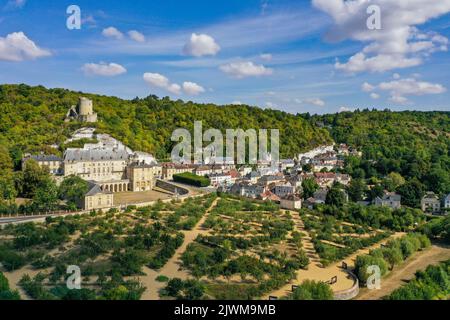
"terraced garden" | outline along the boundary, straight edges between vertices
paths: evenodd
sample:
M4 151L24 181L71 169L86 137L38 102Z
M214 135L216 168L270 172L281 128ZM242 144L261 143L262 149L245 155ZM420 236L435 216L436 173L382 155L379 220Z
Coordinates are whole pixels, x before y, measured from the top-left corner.
M205 232L189 245L182 256L183 268L187 270L204 285L206 297L218 299L250 299L258 297L283 285L295 276L296 270L308 267L309 260L302 248L302 234L297 231L291 215L270 202L261 203L227 197L221 198L203 225Z
M146 288L136 277L145 275L142 270L144 266L159 270L174 254L176 249L183 244L184 238L183 230L190 230L195 226L215 199L215 194L202 197L188 199L183 202L158 203L153 206L141 208L129 207L124 211L92 212L88 214L49 219L44 224L30 223L6 226L0 233L0 260L3 271L12 286L21 289L24 297L35 299L139 299ZM67 266L79 266L82 277L82 290L68 290L66 286Z

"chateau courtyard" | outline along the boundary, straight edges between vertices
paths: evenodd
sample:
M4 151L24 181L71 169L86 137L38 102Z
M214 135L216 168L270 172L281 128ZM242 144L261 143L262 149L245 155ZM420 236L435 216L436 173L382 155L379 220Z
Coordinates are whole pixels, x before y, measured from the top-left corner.
M116 206L129 205L149 202L161 200L165 200L173 198L172 194L168 192L164 192L156 190L150 190L152 191L136 192L123 192L114 194L114 205Z

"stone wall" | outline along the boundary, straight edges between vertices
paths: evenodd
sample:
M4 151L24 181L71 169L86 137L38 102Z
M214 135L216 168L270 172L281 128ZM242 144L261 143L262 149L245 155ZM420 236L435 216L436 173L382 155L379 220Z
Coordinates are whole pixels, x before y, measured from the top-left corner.
M157 180L156 182L156 186L160 188L168 191L172 193L175 193L175 189L179 195L181 196L189 194L189 190L178 185L173 184L166 181L161 180Z
M356 297L359 293L359 281L355 274L352 272L347 270L347 272L354 281L354 283L352 287L348 289L334 292L334 300L350 300Z

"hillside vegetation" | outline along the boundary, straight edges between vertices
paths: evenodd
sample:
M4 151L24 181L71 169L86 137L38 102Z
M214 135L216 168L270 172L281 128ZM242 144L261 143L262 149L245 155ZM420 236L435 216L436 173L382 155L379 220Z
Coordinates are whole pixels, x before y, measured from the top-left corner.
M99 115L100 120L97 126L99 130L110 134L132 148L153 153L159 158L167 158L173 147L170 137L176 128L186 128L193 132L194 121L203 121L204 130L211 128L224 129L280 129L280 137L281 153L286 156L292 156L301 151L332 141L327 131L313 126L302 117L275 110L267 110L246 106L219 106L211 104L199 104L191 102L172 101L168 98L159 98L153 95L143 99L126 100L111 97L75 92L63 89L47 89L41 86L33 87L22 85L2 85L0 89L0 143L11 148L18 146L21 151L30 151L34 152L48 149L47 145L63 142L73 129L79 128L81 124L74 123L68 124L63 121L69 107L77 103L79 97L83 96L93 100L95 110Z
M384 177L393 172L401 175L406 181L397 191L405 195L419 191L418 198L425 190L431 190L439 194L445 194L450 192L450 112L426 112L408 111L402 112L358 110L359 111L311 117L311 124L327 127L336 143L346 143L363 152L362 159L351 157L347 159L346 170L355 178L372 179L372 184L376 184L376 180Z

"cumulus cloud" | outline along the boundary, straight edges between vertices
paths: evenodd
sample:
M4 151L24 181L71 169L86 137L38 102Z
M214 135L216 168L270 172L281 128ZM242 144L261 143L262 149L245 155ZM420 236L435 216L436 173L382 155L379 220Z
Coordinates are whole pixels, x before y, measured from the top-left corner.
M432 19L450 12L450 0L431 1L427 0L373 0L369 2L365 0L346 1L342 0L313 0L313 5L331 16L335 24L327 36L330 41L339 41L350 39L367 43L363 50L350 57L348 61L343 63L338 61L335 65L336 69L351 73L366 72L379 72L416 66L423 63L424 58L437 51L447 51L448 39L441 35L431 31L421 32L416 26L421 25ZM368 5L378 5L381 10L381 20L382 26L381 30L370 30L367 26L367 20L369 16L367 12Z
M321 107L325 106L326 103L321 99L317 98L307 98L309 99L301 100L300 101L301 103L305 103L311 105Z
M208 55L213 56L217 54L220 50L220 46L216 43L215 39L208 35L204 34L200 34L192 33L191 37L184 47L183 52L184 54L193 56L197 57L206 56Z
M39 47L22 32L16 32L9 34L5 37L0 37L0 60L12 61L16 62L26 60L32 60L43 57L51 56L50 51L43 49Z
M374 90L375 88L374 86L366 82L364 83L363 83L362 87L361 87L364 92L370 92Z
M274 72L271 68L267 68L263 65L257 65L252 62L248 61L249 62L234 62L224 65L220 66L220 70L234 77L238 78L242 78L256 76L263 76L270 75Z
M107 27L109 28L105 28L102 32L102 35L109 38L113 38L117 40L120 40L124 38L124 37L123 33L116 28L114 27Z
M127 72L127 71L124 67L119 64L115 63L98 63L100 64L92 63L86 63L82 68L82 69L86 75L102 76L107 77L111 77L119 75Z
M272 54L268 53L263 53L265 54L261 54L260 57L262 60L267 61L271 61L273 57Z
M244 104L240 101L234 101L230 104L235 105L241 105Z
M190 95L197 95L201 93L205 92L205 89L201 86L193 82L185 81L182 86L175 83L171 83L169 79L165 76L158 73L145 73L143 76L144 81L150 85L158 88L163 89L177 95L181 94L183 90L185 94Z
M205 92L205 89L201 86L193 82L184 82L183 85L183 90L186 94L191 95L197 95L201 93Z
M128 32L129 37L133 40L137 42L144 43L146 39L145 36L141 33L135 30L132 30Z
M414 78L409 78L401 79L399 78L394 80L386 82L383 82L375 86L368 84L372 89L371 91L379 90L380 91L385 91L389 92L390 96L390 101L395 103L402 104L410 103L407 97L410 96L419 96L444 93L447 89L442 85L423 81L419 81ZM375 92L372 92L371 97L375 99L379 98L379 94Z

